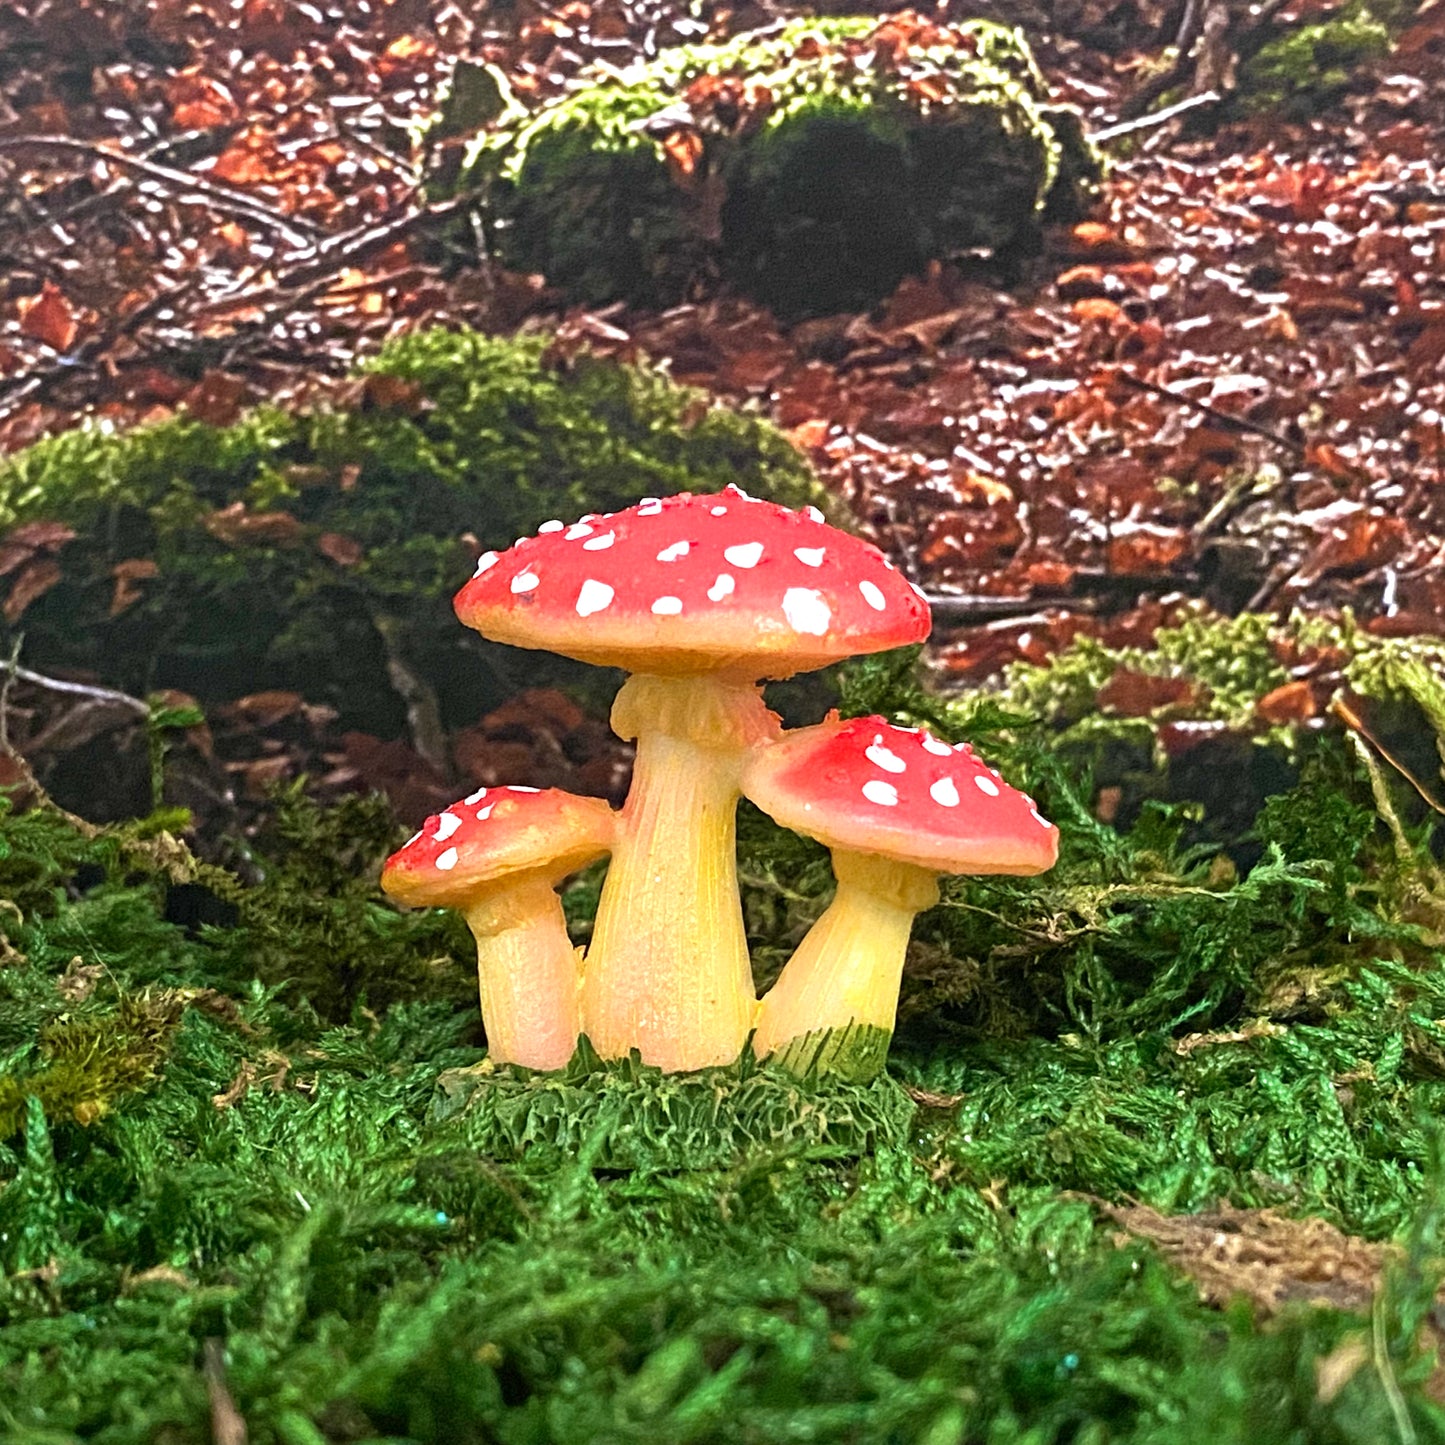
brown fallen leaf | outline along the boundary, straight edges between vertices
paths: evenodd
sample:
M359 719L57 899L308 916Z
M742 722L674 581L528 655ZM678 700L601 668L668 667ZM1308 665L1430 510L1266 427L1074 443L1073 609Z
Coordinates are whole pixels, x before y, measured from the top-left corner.
M302 524L292 514L282 511L252 512L240 501L207 515L203 523L208 533L231 546L245 543L258 544L284 545L298 541L302 531Z
M159 571L158 564L153 559L134 558L122 560L111 569L115 587L108 615L115 617L141 599L142 593L139 582L157 576Z
M79 324L71 304L59 287L46 279L40 294L19 301L20 333L39 341L59 352L68 352L78 336Z
M63 574L58 563L48 557L31 561L17 575L0 610L8 622L15 623L31 604L61 580Z
M365 550L361 543L343 534L332 532L321 533L317 540L317 549L330 560L343 567L351 567L357 565L365 555Z

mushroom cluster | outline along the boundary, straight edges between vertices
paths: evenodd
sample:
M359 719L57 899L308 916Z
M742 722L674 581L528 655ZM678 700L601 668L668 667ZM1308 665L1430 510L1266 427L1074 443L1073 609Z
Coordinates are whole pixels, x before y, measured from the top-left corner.
M553 791L522 804L516 788L475 795L435 818L386 865L382 885L401 901L463 907L478 939L483 1015L494 1058L543 1069L561 1066L581 1032L604 1059L638 1052L644 1062L677 1072L736 1061L755 1029L754 1049L791 1067L858 1073L877 1066L813 1051L805 1064L792 1042L862 1027L891 1031L899 974L913 914L936 899L936 874L960 871L1034 872L1051 865L1058 835L1032 807L968 754L873 718L784 733L762 699L761 685L849 657L922 641L930 627L928 604L875 547L829 525L816 508L798 513L730 488L717 495L649 499L617 513L549 523L503 552L486 552L454 602L459 619L490 639L627 670L611 714L614 730L637 745L632 787L621 811ZM744 794L783 823L831 846L839 893L760 1006L755 996L736 876L734 815ZM572 869L610 853L591 944L579 967L568 944L553 886ZM1008 831L1027 817L1033 833Z

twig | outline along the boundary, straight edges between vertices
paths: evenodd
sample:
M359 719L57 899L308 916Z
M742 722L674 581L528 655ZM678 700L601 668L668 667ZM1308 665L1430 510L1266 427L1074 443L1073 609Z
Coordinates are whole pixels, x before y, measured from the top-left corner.
M0 698L6 696L14 681L22 681L51 692L80 696L88 700L122 706L142 717L149 717L150 709L147 703L128 694L107 688L50 678L18 665L18 647L9 659L0 659L0 673L6 674ZM6 742L3 711L0 711L0 746Z
M77 155L126 168L171 187L195 192L216 207L261 223L287 236L293 244L306 246L323 233L317 225L302 218L290 218L251 195L186 171L172 168L140 157L92 143L66 137L33 135L0 139L0 153L30 150L51 150Z
M8 730L9 695L15 681L38 676L18 667L17 659L23 642L22 637L17 639L10 658L0 662L0 674L4 674L0 686L0 754L7 758L19 773L19 790L34 806L49 810L61 818L84 838L95 839L102 830L57 804L36 777L28 761L9 739Z
M1129 386L1178 403L1210 418L1221 426L1259 436L1288 452L1297 459L1304 460L1303 446L1258 423L1222 411L1206 403L1168 387L1125 371L1119 371L1118 380Z
M1351 731L1367 742L1404 778L1427 805L1436 813L1445 814L1445 804L1438 800L1415 775L1408 766L1391 752L1370 730L1362 717L1341 697L1336 696L1330 703L1329 710Z
M988 623L1036 617L1045 601L1037 597L997 597L973 594L943 594L925 593L925 599L936 622L944 624ZM1046 600L1074 611L1091 612L1097 610L1097 603L1090 597L1062 598Z
M430 683L416 671L402 649L401 624L392 616L377 612L371 618L385 650L388 679L405 705L410 738L417 753L444 778L449 778L452 772L438 698Z
M211 1414L211 1434L214 1445L247 1445L248 1431L246 1422L235 1402L226 1382L224 1344L220 1338L210 1337L205 1340L203 1350L203 1371L206 1382Z
M1211 90L1188 97L1172 105L1134 119L1124 120L1089 135L1089 140L1096 144L1107 142L1128 135L1163 125L1177 116L1204 105L1218 102L1222 98L1218 91Z

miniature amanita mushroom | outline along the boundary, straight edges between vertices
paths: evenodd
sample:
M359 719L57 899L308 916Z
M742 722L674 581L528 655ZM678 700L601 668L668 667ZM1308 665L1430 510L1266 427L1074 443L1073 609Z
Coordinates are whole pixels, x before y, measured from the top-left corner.
M574 1054L580 1031L578 953L569 940L556 885L570 874L606 855L612 846L616 815L605 802L556 790L506 787L479 790L434 817L384 865L380 884L391 897L407 905L452 907L462 911L477 942L480 1003L491 1059L541 1070L562 1068Z
M757 685L759 678L783 678L850 656L920 641L929 631L928 607L876 548L828 525L816 509L798 513L730 488L716 497L682 494L569 525L554 521L502 554L486 553L454 604L460 620L492 639L631 671L611 712L615 731L638 742L633 781L622 815L584 972L582 1028L603 1058L622 1057L635 1047L645 1062L670 1070L696 1069L737 1059L753 1023L756 1005L736 880L735 817L742 761L749 747L777 733Z
M753 1050L803 1074L813 1069L860 1079L880 1070L895 1020L904 957L915 914L938 902L938 874L1036 874L1057 861L1058 830L1040 816L1032 800L1009 786L964 744L956 748L926 733L895 726L876 716L842 721L834 714L821 724L786 734L780 742L755 750L744 769L743 793L779 823L829 846L838 887L833 901L802 941L761 1003Z

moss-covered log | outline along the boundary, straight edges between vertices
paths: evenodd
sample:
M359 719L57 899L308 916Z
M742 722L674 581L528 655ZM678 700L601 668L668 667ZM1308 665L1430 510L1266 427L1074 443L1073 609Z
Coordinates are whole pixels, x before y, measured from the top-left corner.
M489 231L503 261L546 276L588 302L672 303L702 284L724 278L788 316L868 306L931 258L979 250L1002 252L1032 247L1043 219L1075 216L1100 164L1073 115L1048 105L1045 85L1019 32L980 20L951 27L902 15L881 21L863 17L794 21L775 33L742 36L724 45L679 48L625 72L608 72L531 116L508 115L476 142L462 181L485 191Z
M0 582L6 596L0 650L24 632L24 661L37 669L83 669L132 693L171 686L211 702L280 686L338 708L345 724L390 736L403 731L405 703L388 679L397 659L434 690L448 723L467 722L538 673L508 670L498 651L455 623L449 598L470 572L469 550L505 546L551 517L622 508L649 494L718 489L730 482L796 506L824 499L805 462L778 431L760 418L718 408L651 371L592 358L554 356L546 338L494 339L467 332L432 331L396 341L332 406L303 412L264 407L221 429L184 417L119 435L88 427L45 441L0 464ZM22 606L37 578L52 583Z

